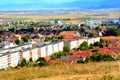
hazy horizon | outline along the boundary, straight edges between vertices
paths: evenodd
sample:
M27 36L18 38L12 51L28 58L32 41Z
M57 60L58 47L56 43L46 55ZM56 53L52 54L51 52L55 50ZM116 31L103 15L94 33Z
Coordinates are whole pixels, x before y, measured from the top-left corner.
M27 9L35 9L44 8L42 9L47 8L73 8L88 9L103 9L116 8L120 8L120 4L119 6L120 1L118 0L113 1L107 0L95 0L97 1L93 0L43 0L45 1L41 0L22 0L24 1L18 0L3 0L5 1L0 0L1 1L0 6L0 10L8 10L13 9L11 10L20 9L24 9L22 10Z

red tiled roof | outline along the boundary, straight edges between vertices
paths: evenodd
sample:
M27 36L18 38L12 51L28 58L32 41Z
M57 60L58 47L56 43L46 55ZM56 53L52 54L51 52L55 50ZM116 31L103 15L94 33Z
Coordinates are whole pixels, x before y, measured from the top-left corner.
M51 57L47 56L43 58L47 61L51 60L50 59L50 58Z
M107 48L100 48L99 50L101 54L107 54L114 55L117 54L113 51Z
M84 58L83 59L91 56L92 54L92 52L90 51L77 51L73 53L73 56L78 57Z
M78 31L64 31L60 33L59 36L64 36L64 39L70 40L74 40L78 38L74 36L76 35L74 34Z

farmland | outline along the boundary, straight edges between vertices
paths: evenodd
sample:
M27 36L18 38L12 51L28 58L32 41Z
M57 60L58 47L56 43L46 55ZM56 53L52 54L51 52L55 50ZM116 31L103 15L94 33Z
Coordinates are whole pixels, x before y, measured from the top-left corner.
M99 21L109 19L115 19L120 17L119 14L120 16L120 12L112 11L110 11L106 12L102 11L100 12L79 12L63 13L44 13L46 14L38 13L1 13L0 16L1 20L0 21L4 22L5 21L22 21L20 20L27 21L50 21L56 19L62 20L64 23L69 23L76 24L81 23L85 21L91 21L89 20Z

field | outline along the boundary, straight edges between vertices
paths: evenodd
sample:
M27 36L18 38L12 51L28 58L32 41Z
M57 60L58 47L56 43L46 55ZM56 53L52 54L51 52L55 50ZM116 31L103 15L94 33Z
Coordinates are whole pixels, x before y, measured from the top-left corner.
M12 68L7 71L2 71L1 69L0 74L0 80L120 80L120 61L116 61L114 62L103 62L95 63L97 62L92 62L85 64L75 64L77 63L71 64L67 64L63 63L53 64L49 66L43 67L28 67L20 68L16 69Z
M28 21L50 21L55 19L59 19L63 21L65 23L70 23L74 24L83 23L85 21L91 21L89 20L99 21L109 19L115 18L119 18L120 16L120 12L110 11L106 12L103 11L99 12L80 12L64 13L59 14L55 13L57 14L53 13L47 13L49 14L45 13L47 14L37 13L1 13L0 16L1 20L0 21L18 21L22 20L30 22Z

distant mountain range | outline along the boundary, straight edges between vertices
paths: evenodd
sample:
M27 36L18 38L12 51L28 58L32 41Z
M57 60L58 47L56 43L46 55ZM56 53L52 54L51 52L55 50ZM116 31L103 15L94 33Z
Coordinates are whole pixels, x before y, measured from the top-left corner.
M43 8L41 9L48 8L72 8L87 9L94 10L98 9L96 10L101 9L120 9L120 0L97 0L99 1L95 0L94 1L92 0L90 1L86 0L82 0L78 1L79 0L71 2L70 2L59 4L44 3L24 3L20 4L18 3L14 3L4 4L0 5L0 11L9 11L24 10L37 10Z

